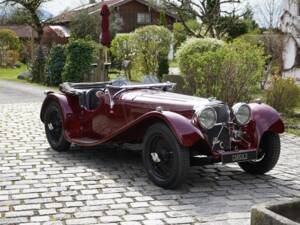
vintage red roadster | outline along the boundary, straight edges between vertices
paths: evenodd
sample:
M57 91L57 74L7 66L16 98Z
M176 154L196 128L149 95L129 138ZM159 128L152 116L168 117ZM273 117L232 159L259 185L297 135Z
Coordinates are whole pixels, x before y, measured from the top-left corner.
M82 146L97 146L104 143L142 143L142 154L144 166L150 179L157 185L166 188L175 188L182 184L186 177L190 166L218 163L238 163L243 170L252 174L263 174L273 169L279 159L280 151L280 134L284 132L284 125L278 113L268 105L258 102L249 104L243 103L238 103L232 107L213 98L208 99L178 94L168 91L175 85L171 83L141 84L132 84L123 80L118 80L113 82L99 83L65 83L60 86L60 93L46 92L46 98L42 106L40 117L45 126L45 131L48 142L54 150L63 151L69 149L71 144Z

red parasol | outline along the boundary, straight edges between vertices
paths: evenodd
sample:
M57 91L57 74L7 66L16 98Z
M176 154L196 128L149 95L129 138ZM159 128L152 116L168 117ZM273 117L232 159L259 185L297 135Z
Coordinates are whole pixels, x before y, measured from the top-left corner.
M111 40L109 28L109 20L110 12L108 6L105 4L104 4L101 10L102 22L101 28L102 26L101 42L104 46L109 47L111 42Z

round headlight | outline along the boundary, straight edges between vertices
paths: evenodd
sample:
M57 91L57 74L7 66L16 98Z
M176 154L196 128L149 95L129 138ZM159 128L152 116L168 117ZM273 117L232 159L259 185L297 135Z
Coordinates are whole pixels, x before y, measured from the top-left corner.
M240 125L245 125L249 123L251 118L251 108L245 103L238 103L233 106L233 111L237 121Z
M208 129L208 130L214 127L217 122L217 115L216 110L210 107L207 107L201 110L197 113L198 119L200 123L201 127L205 128L203 129Z

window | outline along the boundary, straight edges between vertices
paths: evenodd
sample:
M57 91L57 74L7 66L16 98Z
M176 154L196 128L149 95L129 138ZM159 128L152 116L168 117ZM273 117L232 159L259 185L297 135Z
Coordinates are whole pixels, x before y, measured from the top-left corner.
M137 23L140 24L150 24L151 22L151 18L149 13L138 13L137 16Z

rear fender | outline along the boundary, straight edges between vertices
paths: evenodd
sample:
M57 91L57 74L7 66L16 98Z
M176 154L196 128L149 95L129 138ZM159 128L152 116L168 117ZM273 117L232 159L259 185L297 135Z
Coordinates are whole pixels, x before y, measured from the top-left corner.
M79 126L80 126L78 116L75 112L81 112L79 111L71 109L77 106L74 103L75 99L71 99L64 95L56 93L49 93L43 103L40 114L41 121L44 122L44 118L45 112L48 106L51 102L55 102L59 105L62 116L63 124L63 126L66 131L70 130L70 128L78 125ZM79 129L80 128L78 126L78 131ZM73 129L71 130L75 130L77 129Z
M253 103L249 105L252 111L252 120L255 124L257 143L260 143L261 139L266 132L273 132L279 134L284 133L285 129L283 122L278 112L273 108L268 105L264 104L261 104Z

